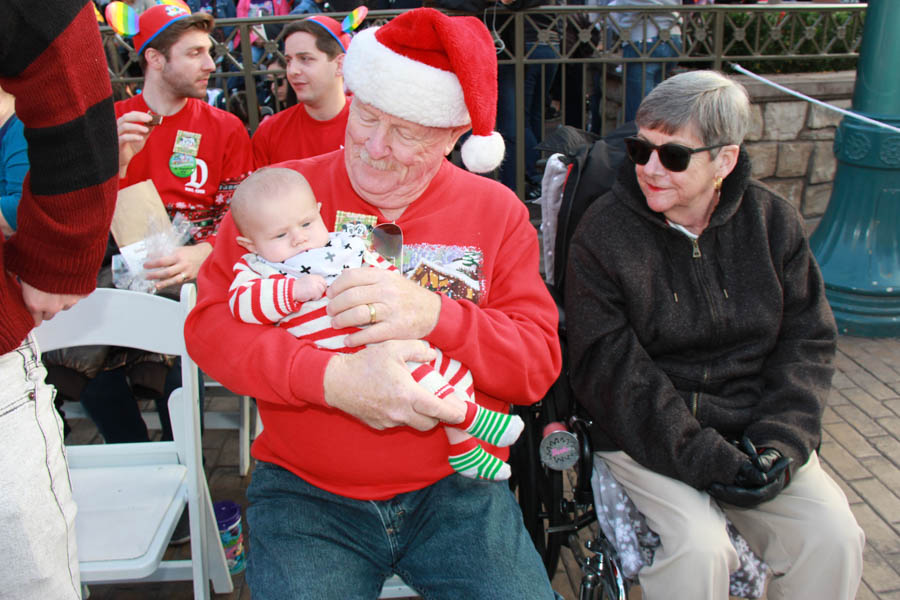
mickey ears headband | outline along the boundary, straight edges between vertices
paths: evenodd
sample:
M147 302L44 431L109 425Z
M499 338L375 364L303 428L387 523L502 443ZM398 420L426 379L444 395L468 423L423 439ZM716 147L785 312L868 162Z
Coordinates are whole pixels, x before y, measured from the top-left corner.
M138 53L142 50L144 45L159 33L174 20L170 18L154 31L140 32L140 20L135 10L123 2L116 0L108 4L105 10L106 21L117 34L122 37L132 37L142 33L143 44ZM179 12L174 17L183 17L192 14L189 8L183 0L157 0L157 5L165 5L173 7L173 12Z
M367 15L368 8L362 4L347 15L340 25L340 31L336 31L332 28L337 25L337 22L330 18L326 17L322 20L316 15L307 18L306 20L313 22L322 27L339 45L344 53L346 53L350 38L350 33L354 30L358 28ZM330 25L332 22L334 26Z

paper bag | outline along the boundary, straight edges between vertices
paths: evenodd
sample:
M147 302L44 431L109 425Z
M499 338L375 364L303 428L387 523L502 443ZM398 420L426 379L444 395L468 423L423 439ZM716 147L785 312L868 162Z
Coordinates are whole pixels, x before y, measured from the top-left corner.
M111 232L118 246L122 248L143 240L151 235L164 231L172 226L170 220L159 194L151 180L147 180L119 190L118 196L111 227Z

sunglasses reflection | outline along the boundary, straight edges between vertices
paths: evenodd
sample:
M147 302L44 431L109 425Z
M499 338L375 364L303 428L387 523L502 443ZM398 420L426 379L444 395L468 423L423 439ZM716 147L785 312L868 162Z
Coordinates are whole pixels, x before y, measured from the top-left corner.
M387 260L395 267L402 270L403 246L403 235L402 230L396 223L385 223L374 226L372 233L372 250L380 255Z

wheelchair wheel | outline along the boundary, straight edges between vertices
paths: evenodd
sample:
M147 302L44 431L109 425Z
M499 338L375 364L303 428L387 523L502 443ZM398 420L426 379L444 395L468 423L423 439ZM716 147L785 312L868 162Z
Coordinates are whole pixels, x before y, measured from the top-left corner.
M562 473L549 469L542 464L539 457L539 446L544 426L555 419L552 403L545 400L538 404L528 407L518 407L517 413L525 420L525 428L520 438L511 450L510 462L513 468L511 487L517 489L519 505L523 515L523 522L541 556L549 577L553 577L558 565L561 547L566 539L566 532L550 533L548 528L562 525L567 521L562 509L563 497L563 486Z

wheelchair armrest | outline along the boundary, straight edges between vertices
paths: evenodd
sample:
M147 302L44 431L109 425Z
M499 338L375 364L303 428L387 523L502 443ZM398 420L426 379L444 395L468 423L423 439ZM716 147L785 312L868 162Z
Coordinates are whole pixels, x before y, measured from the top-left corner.
M591 478L593 467L593 453L588 421L575 417L570 420L571 426L574 431L579 442L579 461L577 465L577 478L573 493L576 503L587 505L591 504L594 498L591 483Z

